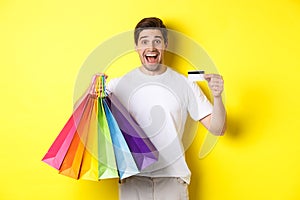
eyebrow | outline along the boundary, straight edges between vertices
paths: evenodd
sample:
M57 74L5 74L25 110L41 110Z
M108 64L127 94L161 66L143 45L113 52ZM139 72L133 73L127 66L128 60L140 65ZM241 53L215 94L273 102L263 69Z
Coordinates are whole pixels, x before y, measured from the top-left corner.
M139 38L139 40L150 37L148 36L143 36ZM154 38L157 38L162 39L162 36L154 36Z

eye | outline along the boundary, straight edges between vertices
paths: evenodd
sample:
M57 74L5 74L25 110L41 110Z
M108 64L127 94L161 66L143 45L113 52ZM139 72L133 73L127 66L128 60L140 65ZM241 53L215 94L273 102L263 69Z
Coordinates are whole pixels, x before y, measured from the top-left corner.
M161 44L161 40L155 40L154 43L157 44Z
M142 39L141 44L145 45L149 43L148 42L147 40L143 40Z

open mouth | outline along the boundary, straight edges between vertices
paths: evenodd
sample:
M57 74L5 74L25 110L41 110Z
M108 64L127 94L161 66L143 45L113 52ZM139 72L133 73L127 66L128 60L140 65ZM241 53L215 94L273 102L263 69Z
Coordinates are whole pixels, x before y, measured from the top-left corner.
M158 58L159 54L156 52L149 52L151 53L147 53L146 52L145 57L148 63L157 63L158 62Z

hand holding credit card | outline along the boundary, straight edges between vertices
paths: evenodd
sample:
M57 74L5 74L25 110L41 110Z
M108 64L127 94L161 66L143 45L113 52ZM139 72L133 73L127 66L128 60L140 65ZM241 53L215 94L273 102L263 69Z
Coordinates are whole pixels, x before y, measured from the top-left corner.
M196 70L194 71L188 71L188 80L193 81L202 81L206 80L204 78L205 71L203 70Z

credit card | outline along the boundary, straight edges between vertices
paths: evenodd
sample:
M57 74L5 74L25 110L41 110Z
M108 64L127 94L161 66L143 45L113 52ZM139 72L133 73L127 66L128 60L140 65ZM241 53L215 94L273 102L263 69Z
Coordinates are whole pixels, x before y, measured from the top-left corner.
M206 80L204 78L205 71L203 70L197 70L195 71L188 71L188 80L193 81L202 81Z

